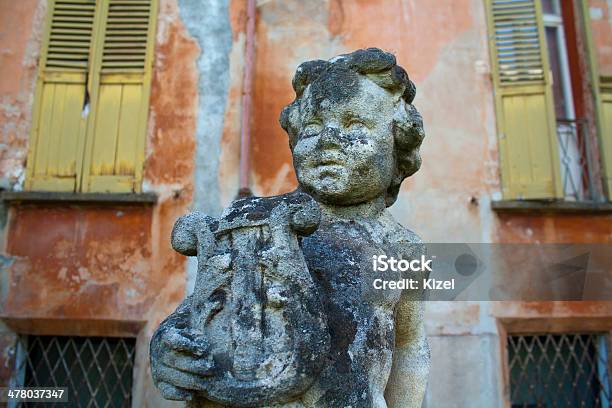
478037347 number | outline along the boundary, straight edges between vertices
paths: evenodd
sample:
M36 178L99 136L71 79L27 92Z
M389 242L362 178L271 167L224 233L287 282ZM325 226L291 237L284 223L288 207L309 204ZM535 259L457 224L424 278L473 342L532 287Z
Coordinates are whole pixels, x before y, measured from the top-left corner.
M29 402L67 402L68 398L67 387L9 387L5 388L0 388L0 402L16 401Z

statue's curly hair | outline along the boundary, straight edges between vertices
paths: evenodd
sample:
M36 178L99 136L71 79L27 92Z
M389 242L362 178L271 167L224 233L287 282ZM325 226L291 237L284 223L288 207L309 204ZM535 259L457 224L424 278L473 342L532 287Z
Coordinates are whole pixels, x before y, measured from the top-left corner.
M421 116L412 103L416 93L416 88L404 69L396 63L396 59L394 55L377 48L369 48L355 51L351 53L338 56L328 61L318 60L304 62L297 68L292 84L296 94L295 100L284 108L280 116L280 125L288 133L291 150L295 146L301 126L299 115L299 101L308 86L315 81L338 69L348 69L369 79L382 88L401 96L398 100L396 111L393 118L393 129L395 144L394 157L396 165L393 179L387 190L385 198L387 206L392 205L396 200L402 181L413 174L420 168L421 162L419 148L425 135Z

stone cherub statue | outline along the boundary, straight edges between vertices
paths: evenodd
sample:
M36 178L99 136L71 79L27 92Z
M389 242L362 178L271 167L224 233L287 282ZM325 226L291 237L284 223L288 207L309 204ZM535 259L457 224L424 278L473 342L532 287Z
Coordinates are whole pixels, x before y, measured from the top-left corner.
M394 203L403 180L417 171L420 165L419 147L424 137L421 117L412 104L416 89L392 54L373 48L339 56L329 61L310 61L299 65L292 83L297 97L281 114L280 123L287 132L299 185L297 192L275 197L238 199L217 220L195 212L178 220L173 231L172 246L185 255L198 257L198 273L194 292L159 327L151 340L151 364L153 379L165 398L188 401L188 407L288 407L344 408L421 407L429 368L429 353L424 329L422 291L376 290L371 283L378 272L372 270L372 257L380 254L408 260L421 255L420 237L398 224L385 208Z

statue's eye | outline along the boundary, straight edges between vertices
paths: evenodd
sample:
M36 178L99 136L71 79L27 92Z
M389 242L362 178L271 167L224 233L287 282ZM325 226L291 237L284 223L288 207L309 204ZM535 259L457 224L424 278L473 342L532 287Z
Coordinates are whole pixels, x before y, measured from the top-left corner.
M351 120L348 125L347 127L349 132L351 132L362 131L367 130L367 125L366 127L365 123L359 120Z
M308 136L313 136L321 132L322 128L322 125L318 123L309 123L304 127L303 131L303 135Z

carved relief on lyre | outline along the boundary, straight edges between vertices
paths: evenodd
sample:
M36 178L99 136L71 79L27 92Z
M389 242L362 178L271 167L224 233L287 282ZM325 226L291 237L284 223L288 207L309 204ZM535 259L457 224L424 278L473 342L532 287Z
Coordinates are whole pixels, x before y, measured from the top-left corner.
M321 369L329 344L327 326L317 289L314 284L299 246L299 236L311 234L318 226L320 215L318 205L306 194L297 192L286 195L266 198L247 198L235 201L217 220L194 212L177 220L173 233L172 246L182 254L198 256L198 273L191 302L191 327L204 343L203 359L207 359L212 368L213 374L206 383L206 391L202 396L216 401L236 404L235 393L240 393L244 406L289 400L307 389Z

